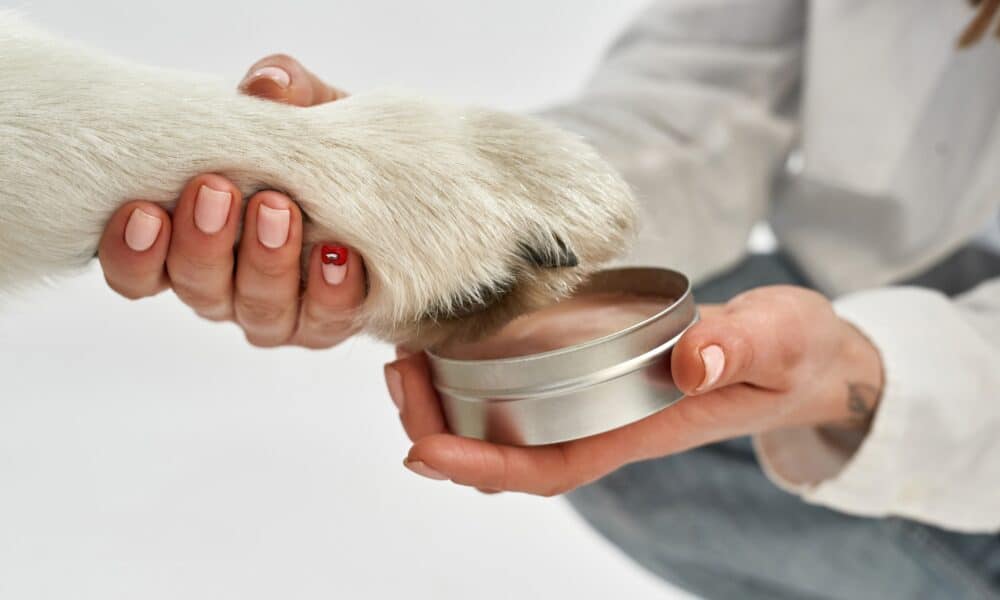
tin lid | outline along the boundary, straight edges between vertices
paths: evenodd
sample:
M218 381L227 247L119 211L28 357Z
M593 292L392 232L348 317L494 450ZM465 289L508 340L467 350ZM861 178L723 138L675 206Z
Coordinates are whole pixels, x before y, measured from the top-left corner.
M564 393L569 389L588 386L622 376L646 365L668 351L680 336L697 318L697 310L687 277L673 270L641 267L616 269L597 272L575 292L574 296L599 293L618 293L676 299L658 312L626 328L589 341L541 353L505 358L470 360L444 357L432 351L428 353L436 388L453 396L474 398L487 396L496 399L535 398Z

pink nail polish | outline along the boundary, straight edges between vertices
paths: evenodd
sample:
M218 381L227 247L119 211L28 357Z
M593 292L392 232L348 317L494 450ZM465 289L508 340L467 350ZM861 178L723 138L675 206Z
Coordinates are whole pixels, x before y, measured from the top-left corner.
M149 249L155 242L162 227L162 219L137 208L132 211L125 228L124 237L126 245L135 252L142 252Z
M440 481L449 479L448 477L428 465L422 461L407 459L404 460L404 465L413 472L427 478Z
M396 369L386 364L384 372L386 383L390 396L398 411L402 412L405 400L405 395L401 373Z
M721 347L713 344L702 349L700 353L703 363L705 374L702 382L695 391L702 391L710 388L717 383L725 367L725 356Z
M216 190L204 185L199 188L195 203L194 214L194 221L197 228L207 234L214 234L220 231L226 224L231 206L232 196L229 192Z
M260 203L258 210L257 223L258 238L261 244L268 248L275 249L282 247L287 241L289 235L290 209L275 209Z
M281 68L276 66L265 66L254 71L247 76L244 81L245 84L260 79L268 79L277 85L282 88L287 88L290 84L290 76L288 72Z
M343 282L346 277L349 251L345 246L322 245L321 250L322 273L325 281L330 285L337 285Z

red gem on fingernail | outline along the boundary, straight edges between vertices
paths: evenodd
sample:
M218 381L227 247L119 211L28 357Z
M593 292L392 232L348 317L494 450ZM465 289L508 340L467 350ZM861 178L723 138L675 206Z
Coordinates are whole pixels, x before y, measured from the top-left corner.
M323 245L321 249L321 256L323 264L331 264L339 266L346 264L348 256L348 250L346 247L338 246L331 246Z

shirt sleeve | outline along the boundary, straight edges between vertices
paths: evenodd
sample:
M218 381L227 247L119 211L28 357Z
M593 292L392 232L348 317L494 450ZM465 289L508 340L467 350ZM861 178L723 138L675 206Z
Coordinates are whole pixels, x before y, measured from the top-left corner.
M834 302L837 313L865 333L881 353L884 370L883 394L868 435L854 448L840 446L812 429L794 429L758 435L754 442L763 468L773 482L811 502L845 512L870 516L898 515L949 529L971 532L1000 531L1000 279L992 279L953 300L937 292L919 288L887 288L848 295Z
M662 0L649 7L612 46L581 94L570 102L542 111L541 116L581 135L621 172L641 200L641 232L626 263L668 266L681 269L698 283L743 257L751 227L766 214L775 172L783 166L795 133L805 17L804 0Z

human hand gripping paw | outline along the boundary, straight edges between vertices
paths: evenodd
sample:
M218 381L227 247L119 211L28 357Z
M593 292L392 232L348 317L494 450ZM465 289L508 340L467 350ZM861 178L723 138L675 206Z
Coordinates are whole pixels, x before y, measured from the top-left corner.
M255 345L272 346L294 341L313 347L327 346L359 328L388 341L425 348L448 339L478 337L515 317L566 296L593 271L624 252L635 229L635 202L627 185L601 156L580 138L541 120L480 107L458 107L426 99L374 92L307 109L278 107L270 103L237 101L205 91L206 112L190 115L179 106L162 107L165 126L193 136L162 138L148 156L123 164L111 160L106 166L113 176L144 171L146 178L164 180L187 176L185 164L217 164L236 180L207 177L189 182L173 214L169 245L156 246L167 216L154 206L171 207L173 198L156 197L118 210L105 244L99 252L111 285L130 297L143 296L169 285L200 314L215 319L235 319ZM297 280L282 267L292 263L300 231L302 241L323 247L331 237L345 241L322 254L336 267L346 253L364 255L365 286L364 303L352 299L353 314L316 314L309 293L296 311L291 283ZM291 60L280 57L288 69L265 65L252 71L246 90L275 95L286 102L340 99L341 93L325 88ZM302 213L285 197L271 194L249 201L245 231L258 233L240 250L232 282L224 278L233 266L223 250L235 237L241 203L237 190L259 190L262 186L293 190ZM122 244L150 255L117 265ZM145 135L139 122L124 135L130 145ZM204 252L182 251L183 240L209 246ZM311 314L318 323L298 326L297 314ZM256 256L252 275L244 275L242 263ZM224 143L226 138L239 140L227 158ZM132 115L144 108L128 104L120 109ZM292 92L297 80L313 91ZM357 272L348 260L346 278ZM81 189L69 188L63 193L83 195ZM289 238L281 242L287 221Z
M241 327L250 343L264 348L289 344L319 349L334 346L355 332L353 312L363 302L367 283L363 258L336 239L315 244L309 249L303 247L303 214L295 202L284 193L263 190L250 197L245 205L236 184L221 175L206 173L193 178L183 190L172 214L157 204L141 200L130 201L117 210L105 228L97 253L109 287L130 300L151 296L169 288L201 317L218 321L233 321ZM241 93L304 108L341 100L347 94L326 84L289 56L273 55L256 62L239 85ZM302 251L310 251L303 278L301 257ZM241 222L243 234L234 253Z

